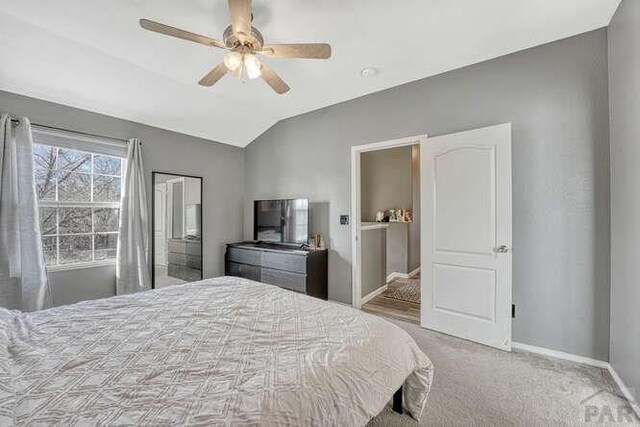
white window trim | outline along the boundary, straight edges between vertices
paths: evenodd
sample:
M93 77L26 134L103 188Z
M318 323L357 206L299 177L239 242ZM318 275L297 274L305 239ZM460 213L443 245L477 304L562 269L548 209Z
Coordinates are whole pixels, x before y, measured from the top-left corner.
M117 157L126 158L127 154L127 142L105 137L101 137L41 126L33 125L32 130L34 137L34 143L52 146L60 148L70 149L99 154Z
M87 262L83 263L67 264L62 264L51 266L46 267L47 272L52 272L69 271L85 269L92 268L96 268L108 266L116 266L116 260L112 259L111 260L97 261Z
M84 134L33 125L32 129L34 134L34 144L74 150L94 155L103 155L121 158L122 173L119 177L121 181L121 195L124 190L124 180L126 169L127 144L123 141L86 135ZM58 208L62 207L95 208L121 208L122 204L121 200L117 202L67 201L59 201L43 200L38 202L38 208ZM86 262L50 265L45 267L48 272L68 271L116 265L116 259L96 260ZM81 235L84 234L93 236L96 234L93 229L93 221L91 227L91 233L69 233L46 235L47 236ZM94 240L92 237L92 257L95 256ZM119 234L119 230L115 232L104 232L104 234ZM93 178L91 184L91 195L93 198ZM92 170L87 174L94 176L92 163ZM98 174L102 176L115 176L117 175ZM56 185L56 199L58 189Z

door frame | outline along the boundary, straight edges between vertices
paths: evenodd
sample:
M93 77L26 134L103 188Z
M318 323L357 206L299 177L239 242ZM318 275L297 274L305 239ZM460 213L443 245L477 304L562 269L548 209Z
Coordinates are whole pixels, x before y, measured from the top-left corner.
M362 303L361 293L362 286L361 261L360 263L362 253L361 246L361 232L360 228L361 218L361 153L407 146L419 145L429 139L427 134L426 134L384 141L353 146L351 148L351 230L352 274L352 307L360 310ZM420 174L425 173L421 169Z

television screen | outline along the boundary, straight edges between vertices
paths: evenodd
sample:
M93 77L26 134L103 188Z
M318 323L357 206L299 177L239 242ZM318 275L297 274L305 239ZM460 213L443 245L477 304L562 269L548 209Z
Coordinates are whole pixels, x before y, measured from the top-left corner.
M262 200L254 202L254 240L260 241L296 244L303 244L308 242L308 220L309 218L308 199L285 199L283 200Z

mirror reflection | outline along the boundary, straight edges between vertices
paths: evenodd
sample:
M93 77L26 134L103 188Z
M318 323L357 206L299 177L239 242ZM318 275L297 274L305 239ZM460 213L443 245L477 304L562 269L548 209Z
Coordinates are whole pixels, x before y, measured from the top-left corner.
M154 199L153 203L154 241L154 258L153 279L154 287L158 288L195 281L202 279L202 223L201 210L202 178L153 172Z

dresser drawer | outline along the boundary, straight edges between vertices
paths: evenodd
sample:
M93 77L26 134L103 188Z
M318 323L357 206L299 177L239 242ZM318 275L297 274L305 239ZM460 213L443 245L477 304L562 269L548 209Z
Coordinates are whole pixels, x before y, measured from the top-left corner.
M201 269L202 267L202 257L198 255L187 255L186 258L186 265L191 268L197 269Z
M233 276L240 277L256 281L260 281L261 277L261 271L260 267L232 262L227 261L226 265L226 269L225 274L229 276Z
M261 282L268 284L275 285L287 289L302 293L306 292L306 275L293 273L267 268L262 268L261 275Z
M173 264L186 266L187 264L187 255L182 253L178 253L170 252L168 255L168 261Z
M261 265L261 252L252 250L248 250L230 247L228 248L226 253L227 257L227 260L235 262L240 263L255 265Z
M280 287L319 298L327 299L327 281L328 250L306 250L290 246L256 242L240 242L227 245L225 255L225 275L230 276L236 276Z
M186 244L186 254L190 255L199 256L201 255L201 242L199 241L187 241Z
M227 260L225 268L225 275L230 276L242 277L241 276L241 268L242 264L238 264L233 262L228 262Z
M188 267L181 265L174 264L168 263L168 276L180 279L189 282L197 281L202 279L202 271L199 269L188 268Z
M264 252L262 255L262 266L274 269L289 271L302 274L306 274L306 257L295 255L272 252Z
M168 251L170 252L181 253L185 253L186 251L186 242L181 240L174 240L170 239L168 242Z

